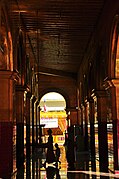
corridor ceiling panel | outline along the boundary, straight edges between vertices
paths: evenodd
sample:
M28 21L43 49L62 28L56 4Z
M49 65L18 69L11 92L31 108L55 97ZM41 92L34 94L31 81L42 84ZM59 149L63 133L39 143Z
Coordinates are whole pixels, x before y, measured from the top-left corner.
M39 64L39 68L41 72L52 73L56 74L59 72L63 74L76 74L83 60L84 55L88 46L88 44L92 35L97 24L104 6L106 0L9 0L6 4L8 11L9 15L13 22L13 26L17 26L23 30L25 30L27 35L27 41L26 46L28 51L27 53L32 55L35 61Z

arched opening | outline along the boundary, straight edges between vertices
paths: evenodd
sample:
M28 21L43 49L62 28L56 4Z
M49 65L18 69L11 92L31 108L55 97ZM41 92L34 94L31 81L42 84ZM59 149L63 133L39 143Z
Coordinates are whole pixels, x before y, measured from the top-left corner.
M110 55L111 53L110 60L109 69L111 69L111 71L109 71L109 76L108 87L110 88L106 89L107 91L108 97L107 101L108 105L108 112L107 116L108 124L107 128L108 140L108 147L109 155L108 153L109 163L109 168L112 170L116 169L118 167L119 149L119 140L118 136L119 126L118 128L119 110L119 79L118 81L119 75L119 16L117 15L116 14L114 21L111 38L111 46Z
M114 19L114 22L112 30L111 38L111 42L110 45L111 43L110 52L109 69L112 69L110 70L109 70L109 74L108 74L111 79L114 79L119 78L119 15L116 15Z
M65 109L66 109L66 102L63 96L60 94L56 92L49 92L42 96L42 97L40 101L40 109L41 107L40 116L40 125L44 125L43 129L43 133L44 137L43 138L43 142L47 142L47 131L49 128L52 129L53 135L53 141L54 143L58 143L59 145L63 145L65 141L65 132L67 128L66 118L67 116Z
M117 44L117 48L116 59L116 63L115 74L116 78L119 78L119 37L118 39ZM117 35L119 36L119 34Z

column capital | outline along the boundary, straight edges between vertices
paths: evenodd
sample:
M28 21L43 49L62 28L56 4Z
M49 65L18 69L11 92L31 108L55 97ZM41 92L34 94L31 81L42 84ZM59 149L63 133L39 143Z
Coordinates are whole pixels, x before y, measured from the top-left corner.
M85 103L82 105L85 106L89 103L93 103L94 101L93 97L92 96L87 98L86 97Z
M30 99L32 96L31 92L27 92L26 95L26 97Z
M39 113L42 109L40 105L39 103L38 107Z
M119 87L119 79L112 79L112 83L113 83L115 87Z
M85 107L84 104L81 104L81 109L83 109Z
M104 81L103 85L106 90L113 87L117 87L118 86L119 88L119 79L118 78L112 79L108 79L107 77Z
M89 99L89 103L94 103L94 100L91 96Z
M37 107L39 105L39 101L37 100L35 102Z
M16 85L16 91L23 91L24 93L25 90L24 86L20 85Z
M104 90L93 90L92 93L91 97L94 99L95 97L99 98L102 97L106 97L107 95L106 91Z
M67 114L69 111L76 111L77 109L77 107L67 107L65 110Z
M111 79L106 78L103 83L103 86L105 90L107 90L115 86L114 85L114 84Z
M0 79L10 79L16 81L18 81L19 78L18 73L19 72L13 71L4 70L0 71Z
M31 98L33 102L35 102L37 98L33 95L32 94Z

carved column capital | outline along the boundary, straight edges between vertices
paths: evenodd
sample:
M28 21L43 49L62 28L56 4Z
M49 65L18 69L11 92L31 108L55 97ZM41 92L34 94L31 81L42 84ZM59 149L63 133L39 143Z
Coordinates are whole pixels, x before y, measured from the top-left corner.
M92 93L91 97L94 99L95 97L99 98L97 97L106 97L107 95L105 90L93 90Z

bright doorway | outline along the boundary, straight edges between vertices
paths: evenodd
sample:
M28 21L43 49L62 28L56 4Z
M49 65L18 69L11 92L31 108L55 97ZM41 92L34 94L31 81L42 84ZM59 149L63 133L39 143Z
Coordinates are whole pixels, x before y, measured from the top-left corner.
M63 96L60 94L56 92L50 92L48 93L47 93L41 98L40 103L41 110L40 113L40 124L44 124L45 125L43 129L43 136L44 134L43 141L46 142L47 142L47 131L50 127L52 129L53 135L53 139L54 143L58 143L59 145L63 145L65 141L65 137L66 125L66 117L67 117L65 109L66 109L66 102Z

